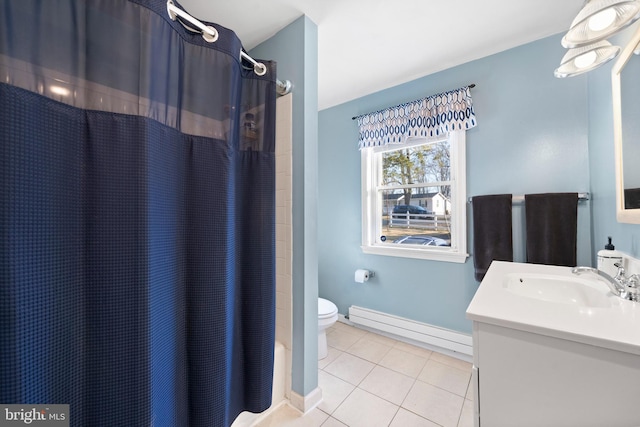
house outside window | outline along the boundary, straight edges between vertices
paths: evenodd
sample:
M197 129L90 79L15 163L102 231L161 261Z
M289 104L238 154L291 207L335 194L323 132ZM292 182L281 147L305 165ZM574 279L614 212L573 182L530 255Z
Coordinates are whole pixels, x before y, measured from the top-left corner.
M365 253L464 263L467 257L466 212L466 131L476 126L475 114L470 90L474 84L414 101L354 117L358 120L359 134L358 144L361 151L362 191L362 248Z
M450 132L435 138L411 138L402 145L392 144L362 149L362 248L365 253L463 263L467 259L465 148L466 134L464 130Z

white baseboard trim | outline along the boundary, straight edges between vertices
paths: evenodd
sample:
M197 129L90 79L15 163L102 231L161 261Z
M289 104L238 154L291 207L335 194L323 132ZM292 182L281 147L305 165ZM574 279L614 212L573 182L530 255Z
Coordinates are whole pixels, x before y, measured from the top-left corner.
M446 329L377 311L356 306L350 306L348 319L338 318L342 322L367 329L404 341L444 353L463 360L470 361L473 353L472 340L470 335Z
M306 414L312 410L320 404L322 400L322 390L318 387L317 387L305 396L301 396L301 395L292 390L289 405L293 407L299 411L303 414Z

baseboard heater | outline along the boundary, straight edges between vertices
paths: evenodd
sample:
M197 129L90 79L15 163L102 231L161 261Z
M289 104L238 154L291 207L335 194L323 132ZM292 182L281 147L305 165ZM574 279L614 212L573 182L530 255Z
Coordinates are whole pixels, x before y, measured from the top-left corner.
M349 320L353 323L429 345L472 356L472 337L469 335L400 317L369 309L356 306L351 306L349 309Z

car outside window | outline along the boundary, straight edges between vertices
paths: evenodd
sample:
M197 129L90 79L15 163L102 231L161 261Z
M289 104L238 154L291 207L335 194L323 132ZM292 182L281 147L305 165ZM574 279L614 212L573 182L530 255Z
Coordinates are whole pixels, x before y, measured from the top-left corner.
M463 262L466 258L466 207L465 158L465 131L455 131L437 139L414 139L404 144L362 149L363 251L367 253L457 262Z

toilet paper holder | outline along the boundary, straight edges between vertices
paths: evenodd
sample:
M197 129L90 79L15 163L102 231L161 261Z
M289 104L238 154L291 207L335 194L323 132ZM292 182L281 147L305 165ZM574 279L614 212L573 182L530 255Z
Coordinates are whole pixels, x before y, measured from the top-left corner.
M354 279L356 283L363 283L373 277L375 277L375 273L372 271L364 269L359 269L355 271Z

